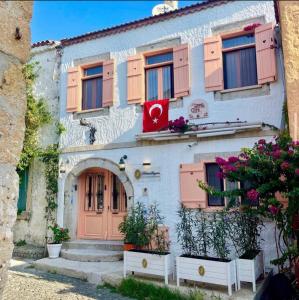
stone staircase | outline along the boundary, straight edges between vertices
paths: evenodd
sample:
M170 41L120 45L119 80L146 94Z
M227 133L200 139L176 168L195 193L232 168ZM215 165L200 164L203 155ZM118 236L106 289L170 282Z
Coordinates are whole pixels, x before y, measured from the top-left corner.
M122 260L123 258L123 243L118 241L79 240L64 243L61 252L61 257L56 259L45 258L38 260L33 263L34 267L39 270L50 272L77 278L88 281L95 284L98 284L102 282L102 277L108 274L116 273L121 274L123 266Z
M86 240L79 240L75 241L69 242L64 243L61 252L61 257L69 260L85 262L110 262L119 261L123 259L123 243L118 241L100 241L94 240L96 241Z

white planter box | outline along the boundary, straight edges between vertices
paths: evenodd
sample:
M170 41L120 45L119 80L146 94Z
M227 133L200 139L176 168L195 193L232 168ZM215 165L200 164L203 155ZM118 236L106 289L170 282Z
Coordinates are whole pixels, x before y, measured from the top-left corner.
M63 244L47 244L47 247L49 258L57 258L59 257L62 245Z
M181 285L180 284L180 279L184 279L207 283L222 285L228 287L228 293L230 297L232 294L232 285L235 284L235 289L237 288L236 267L235 260L227 262L215 261L198 258L180 257L176 257L177 269L177 286Z
M240 289L240 285L241 281L247 282L251 282L253 286L253 292L256 292L256 281L258 277L262 274L264 274L264 258L263 251L260 251L258 255L253 259L245 259L239 258L236 260L237 264L237 271L238 285L238 289Z
M173 274L173 269L171 265L171 259L170 254L163 255L148 253L129 251L124 251L124 276L125 278L128 271L134 272L154 275L163 276L165 280L165 284L168 284L168 278L170 274Z

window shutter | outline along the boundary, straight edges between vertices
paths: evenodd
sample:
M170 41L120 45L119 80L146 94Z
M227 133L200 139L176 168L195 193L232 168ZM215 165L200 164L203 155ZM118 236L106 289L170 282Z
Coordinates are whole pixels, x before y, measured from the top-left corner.
M257 70L258 80L258 84L261 84L275 81L277 78L277 72L275 50L274 29L274 25L271 23L259 26L255 30L256 50Z
M114 86L114 60L110 60L103 62L103 107L108 107L113 106L113 98L114 92L113 94Z
M79 107L80 97L80 68L78 67L71 67L68 69L67 90L67 106L66 108L67 112L74 112L78 111Z
M177 97L181 97L189 95L190 91L189 66L189 49L188 44L183 44L173 48L173 55L174 77L174 96Z
M205 81L205 91L218 91L224 89L223 80L223 72L222 49L222 41L220 36L211 37L205 38L204 43L204 59Z
M145 90L144 85L144 79L143 56L139 54L137 54L137 55L129 57L127 63L127 94L128 104L140 103L144 102L144 94Z
M207 208L207 195L205 191L199 188L197 180L205 181L205 175L204 162L192 164L180 164L180 183L181 201L183 205L187 208Z

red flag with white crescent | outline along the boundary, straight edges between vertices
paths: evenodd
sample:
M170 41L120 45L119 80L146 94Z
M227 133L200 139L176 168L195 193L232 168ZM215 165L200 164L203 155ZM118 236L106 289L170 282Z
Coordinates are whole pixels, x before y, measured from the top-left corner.
M162 99L164 100L159 100L149 101L144 103L143 122L143 132L159 131L160 130L169 128L168 127L168 117L169 103L169 99Z

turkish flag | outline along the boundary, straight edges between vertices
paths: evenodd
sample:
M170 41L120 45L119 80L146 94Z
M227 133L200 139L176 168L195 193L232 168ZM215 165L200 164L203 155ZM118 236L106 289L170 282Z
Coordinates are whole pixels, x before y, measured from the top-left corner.
M143 122L143 132L159 131L159 130L168 128L168 117L169 103L169 99L165 99L163 100L159 100L149 101L144 103Z

